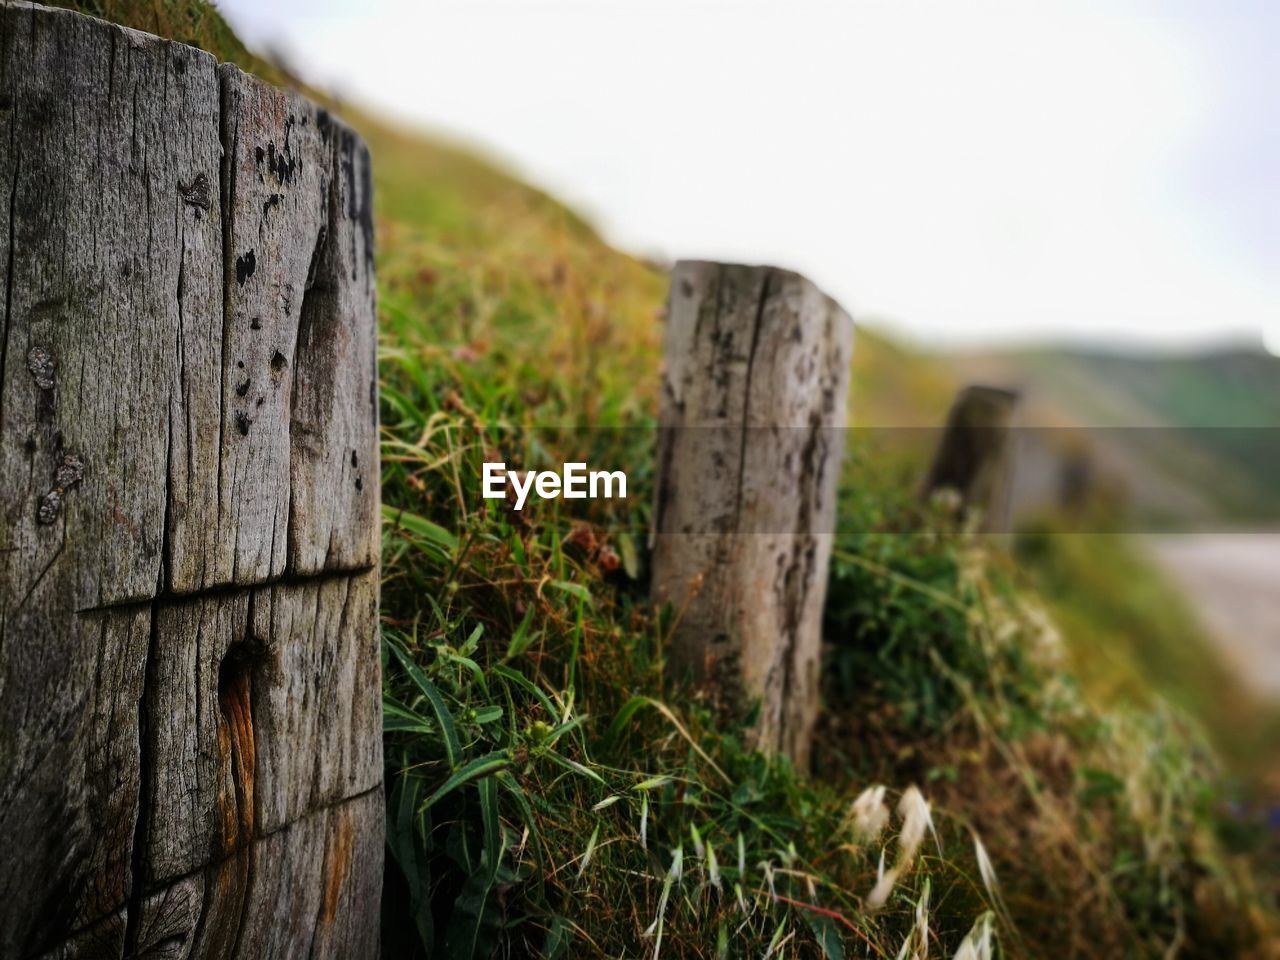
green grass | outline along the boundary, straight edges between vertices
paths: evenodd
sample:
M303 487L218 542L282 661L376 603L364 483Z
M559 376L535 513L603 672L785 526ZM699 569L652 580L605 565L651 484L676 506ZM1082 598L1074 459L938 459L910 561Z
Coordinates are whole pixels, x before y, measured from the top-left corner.
M392 915L419 919L385 928L395 956L422 953L707 956L730 955L895 956L911 935L927 884L931 950L948 956L977 919L993 910L1005 954L1071 956L1232 955L1263 935L1246 868L1219 842L1214 760L1189 722L1155 698L1102 711L1080 692L1062 642L1000 554L936 517L932 537L891 533L920 525L901 466L855 450L841 502L852 533L838 543L828 613L830 660L816 776L807 779L742 748L743 731L724 727L694 691L673 689L663 672L667 622L646 603L643 542L653 472L653 422L664 277L610 248L553 202L498 180L460 221L454 202L474 186L398 180L420 146L397 140L389 163L381 171L385 468L388 677L388 784L397 881L389 890ZM634 488L625 514L580 515L556 500L514 514L479 499L479 464L495 455L533 468L575 459L627 467ZM942 851L928 845L881 910L867 909L883 844L894 862L892 833L861 843L851 824L851 802L872 784L921 785L935 802ZM945 378L883 340L863 334L850 405L864 417L945 404ZM992 856L1003 899L984 884L971 839L976 832ZM626 429L571 430L578 423Z
M925 927L929 956L952 956L974 925L993 924L1001 957L1235 956L1260 947L1272 924L1250 868L1223 843L1215 762L1190 723L1154 695L1102 706L1080 688L1065 641L1003 554L911 499L910 467L855 448L840 499L849 530L836 544L826 622L829 655L813 777L745 749L743 730L724 724L697 691L673 687L663 668L671 617L647 603L645 552L665 276L657 268L613 250L568 209L454 146L402 134L371 118L353 115L375 153L380 297L384 529L383 633L389 850L383 933L386 956L890 957L919 955ZM626 467L634 488L622 511L583 513L551 500L516 513L479 497L480 463L496 456L534 468L571 459ZM851 409L857 423L937 423L950 392L946 373L864 330L857 344ZM98 2L91 11L199 43L251 68L255 62L210 8L197 2ZM891 808L915 784L931 799L936 832L917 846L901 813L874 830L877 807L863 791L884 783ZM1130 619L1086 602L1092 591L1072 579L1056 600L1081 614L1065 630L1153 631L1139 606ZM870 903L882 857L902 874L879 910Z

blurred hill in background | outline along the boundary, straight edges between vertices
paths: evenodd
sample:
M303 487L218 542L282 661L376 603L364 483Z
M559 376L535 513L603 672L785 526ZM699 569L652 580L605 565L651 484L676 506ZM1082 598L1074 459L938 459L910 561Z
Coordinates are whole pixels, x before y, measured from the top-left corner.
M960 375L1008 384L1026 395L1021 420L1026 426L1072 428L1077 435L1086 435L1099 465L1123 486L1124 498L1133 514L1133 528L1188 529L1253 529L1280 523L1280 505L1274 480L1280 467L1280 360L1260 350L1216 349L1180 354L1136 353L1046 347L1008 352L960 353L951 360Z

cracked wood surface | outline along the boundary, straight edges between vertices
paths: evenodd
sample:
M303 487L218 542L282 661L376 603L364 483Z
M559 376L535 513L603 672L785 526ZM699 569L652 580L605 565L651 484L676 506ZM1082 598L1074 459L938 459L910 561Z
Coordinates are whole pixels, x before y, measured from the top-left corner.
M301 97L268 87L202 52L64 10L0 2L0 262L5 294L0 341L0 827L10 844L0 866L0 957L370 957L375 953L382 854L380 667L377 637L378 465L370 172L368 152L352 131Z
M671 650L672 667L709 686L725 709L740 716L759 706L754 736L761 749L784 752L805 768L817 709L822 610L835 517L836 486L841 460L854 325L841 308L802 276L772 268L681 261L672 272L659 420L658 475L654 525L653 594L677 611Z

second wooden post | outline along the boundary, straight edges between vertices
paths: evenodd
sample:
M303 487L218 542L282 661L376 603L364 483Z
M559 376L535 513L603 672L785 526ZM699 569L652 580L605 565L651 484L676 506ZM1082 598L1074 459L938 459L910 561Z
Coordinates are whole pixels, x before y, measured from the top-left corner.
M818 709L821 618L835 518L836 485L841 465L853 330L849 316L803 276L772 268L681 261L673 271L666 332L654 531L653 590L656 601L672 604L675 619L669 663L676 678L692 677L727 711L750 720L756 747L786 754L802 769L808 765L811 736Z

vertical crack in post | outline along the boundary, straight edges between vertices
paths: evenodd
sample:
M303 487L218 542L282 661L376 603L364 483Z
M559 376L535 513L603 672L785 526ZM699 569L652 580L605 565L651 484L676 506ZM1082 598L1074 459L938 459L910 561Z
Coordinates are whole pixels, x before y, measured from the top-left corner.
M742 537L741 523L748 445L751 441L751 403L756 360L765 313L772 286L773 274L772 270L765 270L761 284L759 297L752 322L750 343L743 386L741 433L733 507L734 516L731 532L722 536ZM733 686L741 690L744 686L743 668L739 658L741 651L735 653ZM765 730L767 725L763 717L756 724L758 730ZM741 610L740 600L733 600L735 612ZM723 275L720 279L723 287Z
M744 380L744 395L742 421L742 434L740 446L735 497L735 511L733 532L736 536L741 533L740 525L747 447L749 442L751 426L750 414L751 410L752 382L756 357L765 310L771 291L773 271L766 271L761 286L761 292L753 321L746 373Z
M0 331L0 429L4 422L4 390L14 278L15 258L16 202L21 164L21 154L17 144L13 143L10 147L14 154L13 180L10 191L8 215L8 244L4 316L3 327ZM16 131L16 123L12 128Z
M800 472L797 485L800 497L795 527L791 533L790 554L782 582L782 646L779 665L782 670L778 743L788 754L793 752L790 741L796 732L791 720L798 715L795 705L802 691L793 690L795 683L796 651L811 588L822 586L813 584L817 545L812 528L814 498L820 495L822 477L826 468L827 446L823 440L821 415L817 409L810 411L808 431L800 457Z
M332 326L337 317L335 270L328 238L337 236L340 216L341 161L337 148L331 145L331 167L325 194L325 216L311 253L299 311L291 362L288 429L290 458L288 510L286 520L286 571L298 573L301 546L296 535L298 523L293 468L302 458L314 456L310 449L312 425L299 417L300 388L304 380L304 356L311 360L322 337L334 337ZM311 388L326 387L332 392L335 373L327 363L308 361L306 373ZM333 526L330 522L330 536L322 568L329 568L332 549Z
M218 127L223 156L219 171L219 181L222 225L223 288L221 354L219 361L219 394L216 499L216 524L217 538L222 536L223 473L226 460L224 453L224 437L226 422L226 398L225 394L231 323L231 302L232 282L235 274L232 200L235 193L239 127L238 113L232 111L230 83L224 71L219 70L217 76L219 88L219 106ZM233 540L233 556L238 553Z
M150 625L148 647L143 669L143 680L137 708L139 761L137 810L134 828L131 856L130 888L126 906L126 919L123 956L130 957L137 953L141 931L141 916L145 893L147 862L147 852L151 822L150 812L154 805L154 762L155 746L152 735L152 720L149 694L154 689L159 628L158 601L150 603Z
M173 583L172 560L172 537L171 524L174 474L173 469L173 440L175 415L180 415L186 405L185 388L185 367L183 355L183 341L185 277L185 230L180 237L178 274L176 291L177 311L176 357L179 371L177 406L175 414L175 397L171 394L169 399L161 524L161 543L156 596L162 596Z

